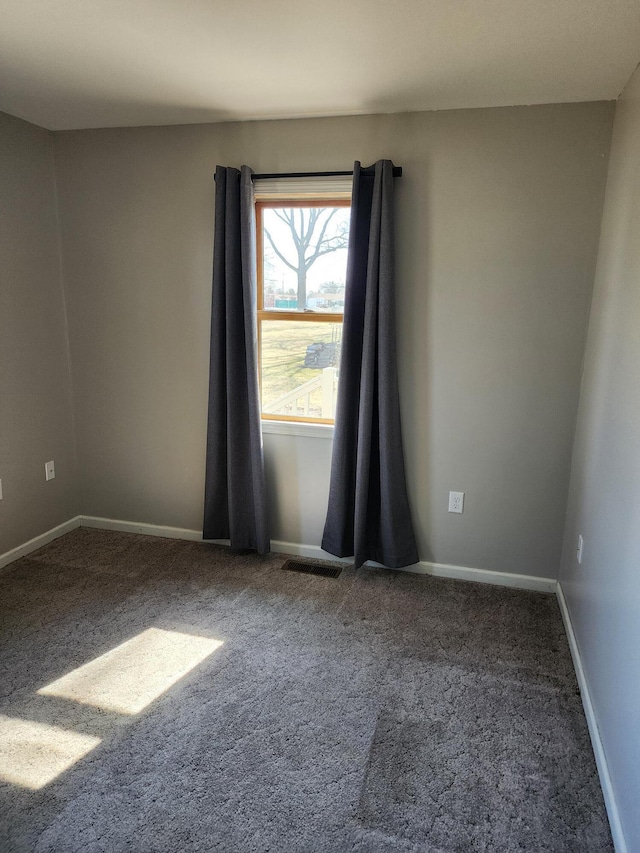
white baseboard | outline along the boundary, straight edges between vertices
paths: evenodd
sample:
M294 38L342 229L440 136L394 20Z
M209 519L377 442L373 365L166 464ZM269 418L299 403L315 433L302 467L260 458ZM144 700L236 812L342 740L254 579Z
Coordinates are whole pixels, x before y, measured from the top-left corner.
M491 570L422 561L414 566L407 567L402 570L421 574L425 574L440 577L481 583L500 586L551 593L555 592L557 581L552 578L541 577L495 571Z
M556 588L557 580L550 578L539 577L452 565L421 561L419 563L405 567L401 571L496 585L554 593ZM272 541L272 550L283 553L302 556L314 559L351 563L353 558L338 558L317 546L302 545L283 541ZM377 563L369 561L365 565L374 566L381 566Z
M5 553L0 555L0 570L16 560L29 554L37 550L57 538L80 526L81 520L81 516L77 516L43 533Z
M17 559L38 549L54 539L80 526L90 528L101 529L202 542L202 533L198 530L90 516L78 516L54 528L0 556L0 569ZM500 572L490 570L421 561L417 564L401 569L408 572L545 592L554 592L556 588L556 579ZM271 547L276 552L316 559L351 563L351 558L338 558L317 546L274 540ZM220 544L228 544L228 540L207 540ZM372 562L366 565L380 565Z
M556 580L551 578L537 577L422 561L401 570L410 572L530 590L554 593L556 588ZM82 527L88 527L195 541L202 541L202 533L197 530L86 516L81 516ZM287 554L301 556L313 559L350 563L352 558L338 558L315 545L307 545L278 540L272 540L272 551ZM218 544L228 544L228 540L206 540ZM372 562L366 565L380 565Z
M616 853L627 853L628 849L624 837L614 792L591 698L588 684L582 663L580 652L561 584L558 581L556 593L562 616L571 652L593 749Z
M194 541L202 541L202 532L196 530L138 522L134 522L90 516L81 516L80 526L90 528L132 533L154 536L164 538L170 538Z

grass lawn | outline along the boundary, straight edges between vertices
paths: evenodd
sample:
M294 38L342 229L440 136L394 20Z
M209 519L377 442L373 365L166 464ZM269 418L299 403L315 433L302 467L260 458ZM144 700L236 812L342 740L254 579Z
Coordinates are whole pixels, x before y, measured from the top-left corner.
M341 341L342 324L272 320L266 320L261 322L262 349L261 372L261 391L263 407L267 407L281 396L310 380L321 375L321 369L303 367L307 348L310 344L321 342ZM309 416L321 417L321 397L320 388L312 392ZM297 414L292 409L285 414Z

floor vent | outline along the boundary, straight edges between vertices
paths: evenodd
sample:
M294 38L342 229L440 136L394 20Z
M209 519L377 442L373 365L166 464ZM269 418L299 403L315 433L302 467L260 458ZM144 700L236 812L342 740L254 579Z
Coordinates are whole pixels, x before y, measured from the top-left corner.
M334 566L318 563L305 563L292 560L287 560L282 567L283 570L293 571L321 576L325 577L336 578L340 576L342 569Z

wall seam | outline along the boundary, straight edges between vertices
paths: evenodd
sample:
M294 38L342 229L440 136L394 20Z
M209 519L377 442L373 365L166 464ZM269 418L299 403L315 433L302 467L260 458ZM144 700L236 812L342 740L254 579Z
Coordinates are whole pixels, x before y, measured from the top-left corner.
M75 514L81 513L83 503L83 484L80 473L78 450L76 400L70 338L67 292L62 234L62 219L60 209L57 148L56 135L54 131L50 131L52 142L52 170L54 197L54 207L56 230L56 240L58 260L58 280L62 303L66 349L67 370L69 383L70 406L71 412L71 438L75 479Z
M558 582L562 581L562 571L565 560L566 542L568 531L569 508L571 499L571 486L574 472L575 454L583 395L587 350L593 318L593 303L599 267L603 225L606 212L607 192L610 176L610 165L617 109L617 100L611 123L611 130L607 155L607 173L603 188L602 205L597 240L597 248L592 280L588 319L585 334L581 360L578 400L573 427L567 496L564 513L563 536L559 563L557 572Z

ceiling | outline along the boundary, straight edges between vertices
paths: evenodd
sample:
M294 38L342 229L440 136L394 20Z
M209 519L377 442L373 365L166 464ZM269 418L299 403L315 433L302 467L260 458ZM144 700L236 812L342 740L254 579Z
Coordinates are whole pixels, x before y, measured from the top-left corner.
M0 38L0 110L52 129L165 124L480 107L608 99L616 99L640 60L640 0L321 0L17 0L2 0Z

